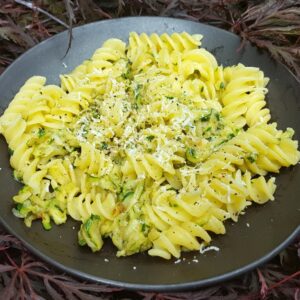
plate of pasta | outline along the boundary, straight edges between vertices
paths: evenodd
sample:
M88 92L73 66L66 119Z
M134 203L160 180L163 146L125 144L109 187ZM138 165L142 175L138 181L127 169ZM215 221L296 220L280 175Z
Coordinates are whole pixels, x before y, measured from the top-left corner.
M156 290L179 290L198 287L226 280L249 270L266 261L283 249L299 232L300 215L299 188L300 173L298 144L300 127L299 85L286 70L248 44L238 53L240 39L231 33L202 24L176 19L152 17L133 17L99 22L75 28L71 49L65 57L67 33L58 34L28 51L13 63L0 78L1 101L0 130L0 169L1 199L0 220L7 229L22 240L33 252L60 269L83 278L133 289Z

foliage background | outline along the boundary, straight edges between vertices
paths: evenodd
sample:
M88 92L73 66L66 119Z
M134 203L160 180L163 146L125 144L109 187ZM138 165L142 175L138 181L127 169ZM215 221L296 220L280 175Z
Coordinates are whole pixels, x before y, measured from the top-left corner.
M241 48L246 40L267 51L278 62L285 65L300 83L300 0L292 0L166 0L45 0L27 1L23 0L0 0L0 73L21 54L36 44L49 37L64 30L69 30L70 44L72 27L99 20L134 15L155 15L182 18L205 23L220 27L235 33L241 37ZM247 300L262 299L300 299L300 237L289 247L264 266L226 283L187 293L164 294L137 292L130 292L110 287L79 281L50 267L29 253L18 240L0 229L0 299L56 299L86 300L95 299L162 299L170 300L189 299L204 299L221 300L238 299Z

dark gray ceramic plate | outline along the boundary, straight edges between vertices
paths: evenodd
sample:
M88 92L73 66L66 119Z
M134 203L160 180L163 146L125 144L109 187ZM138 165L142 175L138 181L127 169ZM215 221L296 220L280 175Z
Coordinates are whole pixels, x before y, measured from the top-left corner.
M0 197L1 201L0 220L7 229L22 240L32 251L51 264L62 270L83 278L133 289L169 291L195 288L219 282L241 274L265 262L289 244L300 231L300 183L300 165L282 171L277 177L276 201L260 206L253 206L242 216L237 224L227 223L227 235L215 237L213 244L221 249L219 252L212 251L202 255L197 252L183 254L185 260L175 264L175 260L167 261L142 254L124 258L115 258L116 250L108 240L101 252L93 253L87 248L77 246L77 233L78 225L70 220L64 225L54 228L49 232L44 231L40 223L36 222L30 229L26 228L22 221L12 216L12 197L21 186L13 180L5 141L1 136L0 143ZM68 37L66 32L57 35L31 49L14 62L0 78L0 89L1 93L0 110L4 110L13 96L28 77L35 75L42 75L48 77L48 83L58 83L58 75L70 71L83 60L89 57L104 40L113 37L127 40L129 31L152 33L179 32L200 33L204 35L203 46L214 53L221 64L230 65L241 62L247 65L260 67L270 79L268 101L274 120L278 122L280 128L293 127L296 131L296 139L300 139L300 103L299 99L300 91L299 85L283 67L276 64L266 55L247 45L242 52L236 52L241 42L238 37L220 29L188 21L167 18L139 17L110 20L91 24L76 28L73 32L74 37L71 48L67 56L63 58L67 47Z

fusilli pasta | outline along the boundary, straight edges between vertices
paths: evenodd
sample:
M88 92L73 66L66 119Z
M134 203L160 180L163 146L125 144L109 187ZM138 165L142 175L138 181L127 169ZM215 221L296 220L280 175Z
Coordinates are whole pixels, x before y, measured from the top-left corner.
M226 234L226 219L237 220L253 202L261 204L274 199L275 177L266 177L268 172L278 173L280 168L296 165L299 160L298 142L292 139L294 132L290 127L284 131L277 129L277 123L269 123L271 116L265 99L268 80L260 69L241 65L224 67L218 64L214 56L208 51L201 47L202 36L185 33L140 35L134 32L129 35L129 45L118 39L108 39L94 54L71 72L60 76L61 86L46 85L46 78L38 76L31 77L23 86L0 118L0 133L6 138L11 154L10 163L14 170L14 177L25 185L13 199L16 205L12 212L29 226L36 219L41 219L45 229L51 229L51 219L56 224L66 223L67 215L81 223L78 238L80 245L88 245L94 252L101 249L104 237L109 237L118 249L117 256L125 256L148 250L149 255L165 258L180 257L182 251L195 251L212 242L211 234Z

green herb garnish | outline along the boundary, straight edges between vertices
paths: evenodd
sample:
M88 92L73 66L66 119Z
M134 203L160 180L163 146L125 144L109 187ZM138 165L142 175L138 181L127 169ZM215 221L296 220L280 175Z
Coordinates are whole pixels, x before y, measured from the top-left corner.
M108 148L108 144L106 142L102 142L101 146L100 147L101 150L107 150Z
M142 223L141 229L143 233L148 233L150 226L144 223Z
M210 112L204 115L199 119L203 122L209 121L212 114L212 110L210 110Z
M38 131L38 137L40 138L44 136L45 134L45 129L43 128L39 128Z
M257 153L251 153L250 155L245 158L251 163L253 163L257 160L258 154Z
M147 140L151 142L155 137L156 136L150 135L146 137Z

